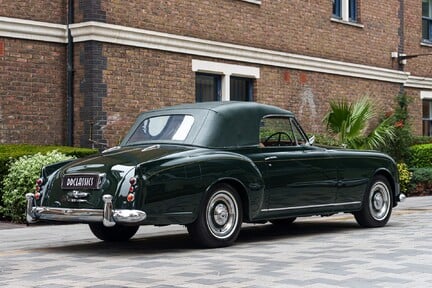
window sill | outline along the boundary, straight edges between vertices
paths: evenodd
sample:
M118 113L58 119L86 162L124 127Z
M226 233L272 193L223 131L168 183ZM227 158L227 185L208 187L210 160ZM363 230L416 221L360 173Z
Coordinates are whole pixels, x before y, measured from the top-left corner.
M355 23L357 22L345 21L340 19L334 18L332 16L331 21L333 22L347 25L359 28L364 28L364 25L363 24Z
M259 0L239 0L242 1L254 4L261 5L261 2L263 1Z
M425 40L424 39L421 43L421 46L427 47L431 47L432 49L432 42Z

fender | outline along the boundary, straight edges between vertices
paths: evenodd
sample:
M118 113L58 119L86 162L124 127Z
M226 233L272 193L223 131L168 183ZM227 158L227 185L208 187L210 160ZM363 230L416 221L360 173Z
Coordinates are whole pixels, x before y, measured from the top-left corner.
M184 157L173 157L140 164L137 167L145 180L145 191L140 192L146 194L143 205L148 213L148 221L158 221L162 220L167 224L176 223L187 224L195 221L204 198L209 189L215 184L224 181L238 183L242 191L238 191L243 201L244 209L247 214L245 219L252 219L258 214L264 204L264 185L260 171L250 159L239 154L223 151L208 149L201 149Z

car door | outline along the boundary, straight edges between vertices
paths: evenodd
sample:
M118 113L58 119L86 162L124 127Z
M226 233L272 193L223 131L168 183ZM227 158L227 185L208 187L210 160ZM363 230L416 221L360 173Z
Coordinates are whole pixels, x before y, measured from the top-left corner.
M268 117L263 119L260 130L261 148L260 158L263 177L265 184L265 189L268 199L268 206L263 212L280 215L305 214L316 212L329 211L336 198L338 170L330 154L325 149L309 145L305 135L293 117Z

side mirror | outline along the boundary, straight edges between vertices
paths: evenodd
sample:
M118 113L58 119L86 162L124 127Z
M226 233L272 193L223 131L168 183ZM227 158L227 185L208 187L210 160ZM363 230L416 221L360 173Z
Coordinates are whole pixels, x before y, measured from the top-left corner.
M308 139L309 145L313 145L315 141L315 136L312 136Z

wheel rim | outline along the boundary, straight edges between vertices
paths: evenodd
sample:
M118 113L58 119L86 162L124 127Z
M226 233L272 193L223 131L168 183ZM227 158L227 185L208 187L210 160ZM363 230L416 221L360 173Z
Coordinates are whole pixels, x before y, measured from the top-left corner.
M390 198L390 192L387 186L382 182L376 182L372 187L369 199L371 215L375 220L380 221L384 220L387 216L389 212L391 203Z
M206 210L206 219L207 225L211 234L216 237L220 239L224 239L229 237L233 234L236 229L238 221L238 205L233 195L227 191L218 191L210 198Z

